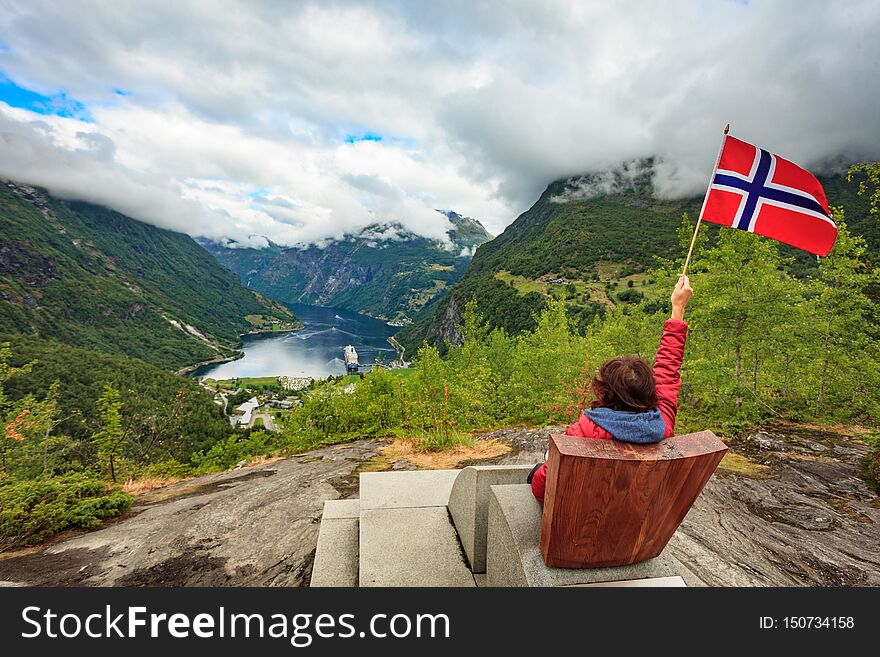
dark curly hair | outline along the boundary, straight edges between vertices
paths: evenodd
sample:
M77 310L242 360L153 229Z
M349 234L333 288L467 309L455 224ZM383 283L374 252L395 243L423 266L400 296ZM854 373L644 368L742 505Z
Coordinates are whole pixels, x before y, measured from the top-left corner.
M591 405L592 408L605 407L620 411L641 412L657 407L656 387L653 372L649 364L639 356L631 355L608 360L600 367L598 375L593 378L592 387L595 397Z

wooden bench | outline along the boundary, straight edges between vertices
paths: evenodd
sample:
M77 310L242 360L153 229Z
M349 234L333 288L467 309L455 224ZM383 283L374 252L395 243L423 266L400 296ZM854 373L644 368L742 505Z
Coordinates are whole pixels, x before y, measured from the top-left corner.
M656 444L642 445L610 440L589 439L560 435L551 435L545 499L541 529L540 549L546 566L566 568L587 568L633 564L655 557L661 553L727 451L727 447L710 430L665 439Z

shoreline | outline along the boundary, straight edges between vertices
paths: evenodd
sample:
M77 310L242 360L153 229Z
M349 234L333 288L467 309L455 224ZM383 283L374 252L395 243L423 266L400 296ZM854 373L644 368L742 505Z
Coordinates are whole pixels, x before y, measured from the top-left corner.
M227 356L217 356L213 358L183 367L177 370L176 374L180 376L191 376L194 371L206 366L217 365L235 361L243 358L245 354L240 349L243 344L243 338L250 336L256 336L274 334L282 335L296 333L304 328L303 322L299 322L300 326L296 328L288 330L267 330L255 329L243 334L238 335L240 340L237 346L234 354Z

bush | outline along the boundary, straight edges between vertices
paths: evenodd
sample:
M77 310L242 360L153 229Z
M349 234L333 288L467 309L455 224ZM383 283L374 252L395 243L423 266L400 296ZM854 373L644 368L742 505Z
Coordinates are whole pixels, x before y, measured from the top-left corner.
M629 287L627 289L622 291L617 294L617 298L621 301L625 303L637 303L643 299L644 295L640 292Z
M189 464L184 464L172 459L173 460L163 461L138 468L135 474L136 478L151 478L160 479L185 478L194 476L193 468Z
M243 460L247 460L259 456L269 456L275 451L285 446L280 436L260 431L254 431L243 437L239 436L233 436L217 443L207 452L199 452L194 455L192 460L199 473L205 473L226 470Z
M110 488L102 481L79 474L46 480L19 481L11 480L0 481L0 551L22 547L39 542L67 528L76 527L90 529L100 526L103 520L123 513L130 508L132 497L120 490Z
M859 473L868 483L874 490L880 492L880 434L868 435L867 440L874 449L859 463Z

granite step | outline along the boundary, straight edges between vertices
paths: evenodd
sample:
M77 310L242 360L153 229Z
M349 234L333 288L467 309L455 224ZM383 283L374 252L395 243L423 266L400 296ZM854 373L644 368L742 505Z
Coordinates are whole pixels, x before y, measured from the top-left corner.
M358 585L359 556L359 527L360 501L356 499L330 500L325 502L319 532L310 586L315 587L354 587Z

